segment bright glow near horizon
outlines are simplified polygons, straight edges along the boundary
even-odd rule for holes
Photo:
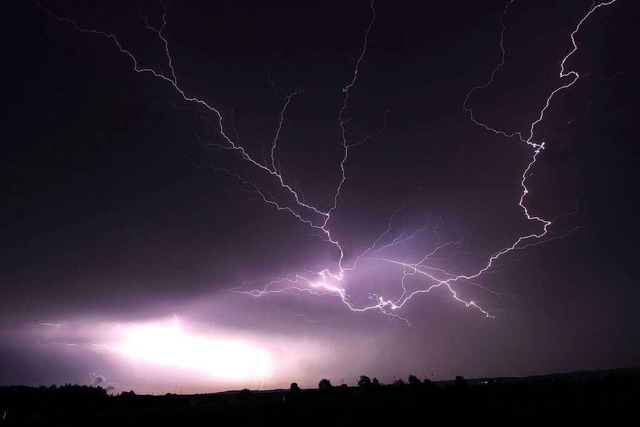
[[[182,329],[176,318],[171,325],[153,322],[148,324],[127,326],[124,333],[124,340],[120,343],[113,345],[114,349],[132,360],[154,365],[195,372],[199,374],[222,379],[241,380],[264,378],[269,375],[272,369],[272,360],[267,352],[238,340],[226,339],[215,339],[200,335],[193,334]]]
[[[50,358],[79,367],[87,373],[71,380],[81,384],[88,383],[112,388],[114,393],[131,390],[144,394],[162,394],[168,391],[191,393],[211,392],[243,388],[284,388],[295,382],[305,387],[313,387],[320,378],[329,378],[334,381],[344,378],[354,366],[360,366],[375,355],[372,347],[375,337],[331,334],[334,339],[347,340],[358,347],[358,357],[342,348],[328,345],[326,337],[308,337],[302,329],[293,335],[277,333],[269,329],[261,332],[250,332],[245,328],[230,328],[221,323],[214,327],[210,321],[196,320],[202,304],[210,310],[211,302],[198,302],[184,310],[191,313],[172,317],[160,317],[133,319],[122,322],[113,319],[75,318],[57,322],[43,322],[26,326],[20,333],[28,338],[24,346],[36,345],[34,349],[41,358]],[[341,361],[339,369],[326,369],[327,364],[337,360]],[[105,378],[96,384],[95,376]]]

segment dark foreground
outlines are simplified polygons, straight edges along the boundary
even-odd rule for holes
[[[308,425],[354,426],[369,423],[376,425],[422,425],[469,421],[483,424],[517,424],[590,421],[616,422],[625,424],[637,422],[637,411],[640,404],[640,369],[568,374],[518,379],[487,379],[466,381],[459,377],[456,381],[435,383],[411,377],[409,382],[398,381],[390,386],[364,381],[357,387],[323,385],[322,389],[310,390],[243,391],[211,394],[149,396],[126,392],[110,397],[103,388],[73,385],[45,387],[0,386],[0,425],[28,425],[40,424],[67,425],[76,420],[84,424],[145,425],[150,422],[165,425],[231,425],[235,426]]]

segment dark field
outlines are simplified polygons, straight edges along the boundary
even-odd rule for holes
[[[244,390],[234,392],[188,395],[167,394],[162,396],[138,395],[131,391],[109,396],[103,388],[74,385],[44,387],[0,386],[0,413],[3,425],[51,424],[64,425],[74,422],[120,425],[145,425],[150,422],[166,425],[326,425],[403,424],[420,425],[465,422],[512,424],[520,425],[535,422],[553,423],[561,421],[570,423],[592,421],[633,425],[637,420],[637,406],[640,402],[640,369],[601,372],[586,372],[523,378],[504,378],[465,380],[459,377],[454,381],[436,383],[411,376],[407,381],[399,380],[389,385],[380,385],[362,376],[359,386],[331,386],[325,382],[319,389],[258,391]]]

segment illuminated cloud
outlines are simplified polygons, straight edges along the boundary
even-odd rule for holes
[[[90,373],[89,375],[91,379],[91,381],[90,385],[93,386],[100,386],[105,382],[106,378],[102,375],[95,373]]]

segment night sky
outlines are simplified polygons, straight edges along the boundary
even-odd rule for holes
[[[526,178],[528,213],[553,222],[542,239],[529,239],[498,259],[479,277],[442,284],[447,278],[476,275],[493,255],[525,236],[544,232],[541,222],[528,221],[518,202],[522,192],[520,181],[536,147],[485,129],[482,125],[525,139],[553,90],[572,81],[559,78],[561,60],[572,50],[570,34],[593,5],[590,0],[540,1],[506,1],[449,2],[359,1],[180,1],[96,2],[43,0],[41,4],[17,1],[6,7],[1,27],[3,70],[0,212],[0,384],[90,384],[142,393],[214,391],[239,388],[315,387],[320,377],[353,385],[362,373],[386,382],[411,374],[438,380],[454,377],[511,376],[640,365],[640,227],[638,120],[640,53],[636,1],[621,0],[593,11],[575,36],[579,49],[565,62],[565,71],[578,71],[581,79],[553,97],[529,143],[546,144]],[[183,94],[203,101],[220,113],[224,135],[215,111],[185,99],[174,87],[171,65]],[[113,34],[139,65],[165,77],[134,71],[134,62],[104,33]],[[341,181],[341,161],[346,172],[334,210],[334,198]],[[408,267],[420,263],[435,280]],[[408,294],[440,284],[429,292],[403,299]]]

